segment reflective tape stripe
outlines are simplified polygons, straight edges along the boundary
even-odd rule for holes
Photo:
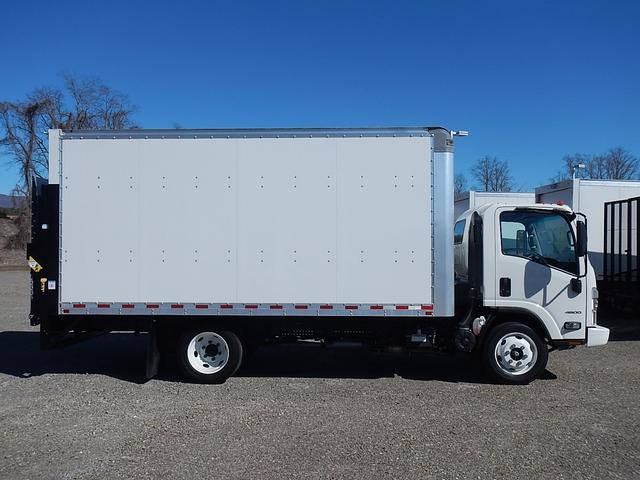
[[[276,315],[333,317],[346,316],[433,316],[433,305],[429,304],[352,304],[312,303],[308,304],[256,303],[145,303],[123,303],[89,302],[77,303],[61,302],[58,310],[60,314],[93,315],[183,315],[268,316]]]

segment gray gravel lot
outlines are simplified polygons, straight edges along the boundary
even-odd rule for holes
[[[169,374],[144,382],[145,342],[143,336],[111,334],[59,351],[39,352],[37,328],[28,327],[28,272],[0,272],[0,478],[14,479],[103,478],[443,478],[640,478],[640,320],[614,331],[615,340],[605,347],[551,353],[545,378],[523,387],[487,385],[460,360],[379,355],[362,350],[327,350],[314,346],[271,347],[259,350],[253,360],[222,386],[205,386],[179,383]]]

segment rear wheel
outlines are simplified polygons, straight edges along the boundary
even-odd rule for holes
[[[527,384],[539,376],[545,369],[548,358],[548,350],[540,335],[527,325],[515,322],[509,322],[497,326],[490,332],[483,349],[483,363],[486,371],[492,378],[503,383],[516,384]]]
[[[243,354],[242,345],[237,335],[229,331],[218,331],[217,329],[195,328],[184,332],[177,344],[177,360],[181,372],[186,379],[202,383],[223,383],[226,379],[234,374],[240,366]]]

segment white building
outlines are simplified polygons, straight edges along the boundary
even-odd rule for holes
[[[597,274],[601,275],[603,271],[604,231],[604,206],[606,202],[640,196],[640,181],[626,180],[594,180],[574,179],[542,186],[535,189],[535,198],[538,203],[562,203],[568,205],[575,211],[585,214],[587,218],[589,257]]]

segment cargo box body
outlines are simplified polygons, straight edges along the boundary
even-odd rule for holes
[[[452,221],[451,153],[434,153],[434,134],[427,128],[403,129],[181,131],[75,132],[51,131],[50,184],[59,184],[59,267],[57,288],[60,314],[149,314],[151,310],[162,314],[287,315],[341,315],[392,315],[453,314]]]

